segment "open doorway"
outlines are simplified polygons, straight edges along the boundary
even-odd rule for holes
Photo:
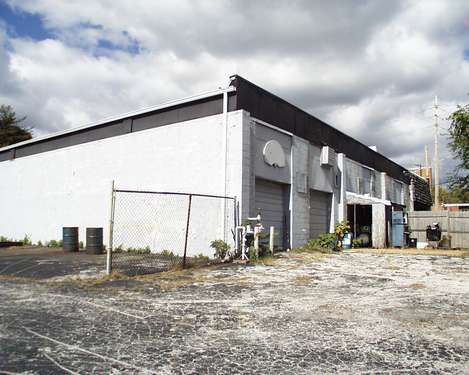
[[[355,246],[364,247],[372,247],[372,205],[349,204],[347,207],[347,219],[349,223],[353,237]]]

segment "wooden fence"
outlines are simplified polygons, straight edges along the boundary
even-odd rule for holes
[[[416,211],[412,212],[409,212],[408,216],[411,233],[411,237],[416,237],[418,241],[426,241],[426,231],[427,225],[430,225],[435,222],[438,222],[442,231],[442,235],[451,235],[451,248],[469,248],[469,212],[431,211]]]

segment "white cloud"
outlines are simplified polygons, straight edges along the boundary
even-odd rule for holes
[[[38,133],[55,130],[217,87],[226,83],[230,74],[237,73],[300,106],[367,144],[375,144],[383,153],[408,166],[422,161],[424,144],[432,144],[431,112],[427,112],[435,93],[439,95],[448,109],[467,99],[465,82],[469,82],[469,64],[464,58],[464,49],[469,48],[469,4],[464,1],[364,1],[359,3],[338,1],[321,2],[219,1],[98,1],[92,2],[48,0],[12,0],[8,3],[18,10],[40,15],[55,38],[41,41],[4,36],[0,57],[0,83],[0,100],[13,103],[34,122]]]

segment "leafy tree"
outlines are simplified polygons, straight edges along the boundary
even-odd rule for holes
[[[449,188],[452,194],[457,197],[460,202],[466,200],[468,196],[469,186],[469,104],[462,106],[458,106],[456,111],[450,115],[449,119],[451,122],[449,129],[449,139],[450,137],[449,147],[458,163],[453,175],[449,177]]]
[[[469,202],[469,190],[453,189],[448,189],[443,186],[440,186],[439,192],[441,203],[458,203]],[[434,195],[435,189],[436,188],[432,187],[431,191],[433,202],[434,200]]]
[[[7,105],[0,105],[0,147],[4,147],[16,143],[31,139],[32,137],[32,133],[31,128],[26,128],[21,124],[27,117],[18,118],[15,112],[11,106]]]

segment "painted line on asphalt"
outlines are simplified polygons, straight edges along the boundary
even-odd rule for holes
[[[87,304],[103,309],[127,316],[142,320],[146,320],[146,316],[142,316],[128,313],[117,309],[115,308],[99,304],[89,301],[77,298],[75,298],[68,296],[57,294],[52,294],[48,293],[47,295],[62,298],[80,303]]]
[[[79,375],[79,373],[73,371],[63,366],[56,361],[46,353],[43,353],[44,356],[50,361],[58,367],[64,371],[70,374],[75,375]]]
[[[0,269],[0,274],[1,274],[5,271],[11,267],[30,260],[31,259],[24,259],[17,262],[13,263],[12,263],[5,267],[1,270]]]
[[[105,361],[112,362],[131,368],[136,369],[145,373],[152,374],[156,374],[157,371],[150,369],[134,365],[130,363],[126,362],[110,357],[105,356],[82,348],[76,345],[66,343],[47,336],[43,335],[28,328],[23,326],[24,330],[33,335],[43,339],[54,343],[58,345],[61,345],[72,351],[79,351],[89,355],[94,356],[101,359]]]

